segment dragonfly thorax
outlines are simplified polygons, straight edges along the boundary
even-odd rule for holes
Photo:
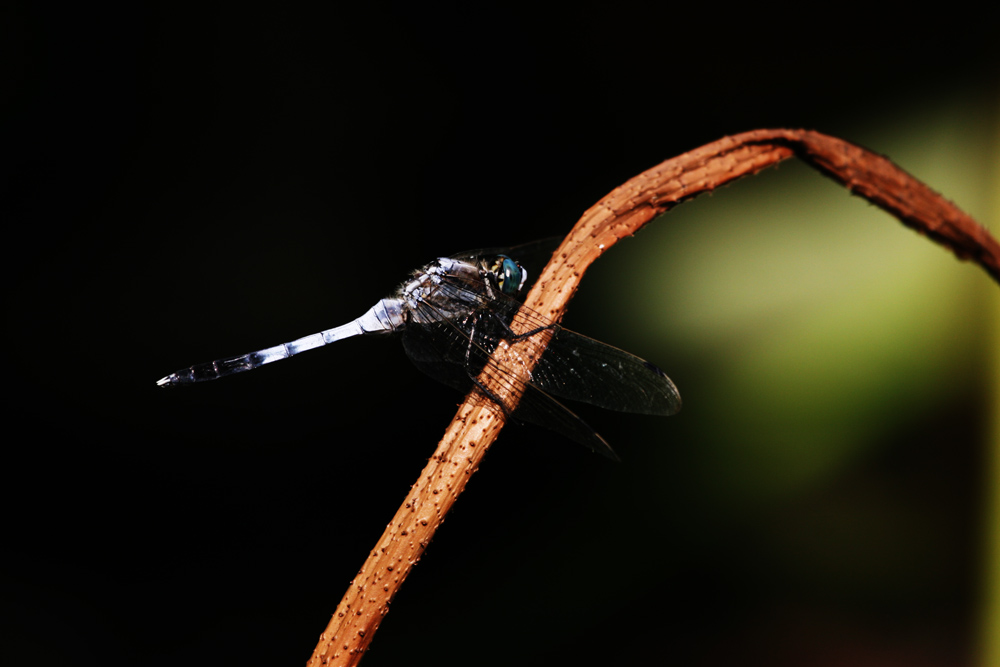
[[[397,294],[401,314],[408,323],[427,324],[435,321],[460,319],[487,305],[494,289],[478,266],[465,261],[449,258],[438,258],[414,273],[413,278],[399,287]]]

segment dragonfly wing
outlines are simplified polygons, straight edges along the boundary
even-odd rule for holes
[[[410,325],[404,331],[402,337],[403,347],[410,360],[419,370],[435,380],[465,393],[473,386],[472,377],[467,369],[466,356],[469,340],[457,326],[447,321],[443,320],[432,324]]]
[[[520,389],[523,393],[520,402],[513,411],[496,396],[483,390],[484,394],[515,421],[533,423],[561,434],[610,459],[618,461],[618,457],[605,440],[578,416],[548,393],[525,381],[528,376],[497,364],[483,346],[491,343],[478,336],[478,342],[469,338],[455,322],[443,320],[432,325],[410,326],[403,333],[404,349],[416,367],[435,380],[465,393],[477,385],[475,379],[481,374],[488,376],[494,386],[505,386],[510,390]]]
[[[516,421],[526,421],[540,425],[562,434],[596,452],[614,460],[619,459],[604,439],[574,413],[549,394],[531,383],[531,374],[517,360],[529,354],[538,355],[539,337],[528,337],[511,344],[509,357],[512,363],[500,365],[491,356],[502,339],[509,337],[507,324],[520,304],[509,298],[495,303],[493,309],[476,311],[460,319],[445,318],[428,303],[420,304],[422,324],[408,324],[402,335],[404,349],[416,367],[435,380],[464,392],[478,386],[477,380],[481,374],[488,375],[492,384],[523,395],[515,410],[483,387],[479,387],[483,393]],[[448,289],[474,291],[476,287],[457,280],[449,282]]]
[[[675,414],[681,407],[681,398],[675,385],[658,367],[632,354],[561,327],[556,327],[553,337],[532,374],[532,382],[545,391],[562,398],[579,401],[617,411],[664,416]]]
[[[511,347],[513,358],[540,359],[523,381],[562,399],[575,400],[617,411],[665,416],[677,413],[681,407],[681,398],[674,383],[655,365],[625,351],[556,325],[539,313],[523,305],[513,297],[497,292],[492,295],[488,308],[478,312],[474,332],[470,326],[464,335],[474,335],[483,355],[476,372],[481,368],[500,340],[505,339]],[[448,288],[457,291],[482,289],[483,287],[466,283],[459,277],[448,277]],[[516,338],[508,327],[519,309],[519,317],[528,333]],[[543,336],[550,333],[552,337],[544,352],[541,348]]]
[[[521,420],[538,425],[561,434],[588,448],[596,453],[616,461],[620,459],[608,443],[590,426],[577,415],[551,395],[529,383],[513,416],[517,420]]]
[[[487,302],[484,298],[485,285],[463,275],[446,275],[441,286],[459,302],[482,305],[461,317],[447,317],[428,302],[413,304],[419,311],[418,324],[410,323],[403,333],[404,349],[417,367],[434,379],[465,392],[476,385],[480,372],[490,375],[495,383],[523,395],[515,411],[484,388],[480,387],[508,415],[552,429],[609,458],[618,459],[610,447],[594,430],[560,402],[558,398],[577,400],[613,410],[660,415],[674,414],[680,407],[680,397],[674,384],[655,366],[629,353],[560,327],[515,299],[494,290]],[[515,337],[509,326],[518,309],[529,333]],[[491,358],[501,341],[508,346],[505,362],[499,364]],[[530,372],[527,367],[528,360],[540,360]],[[549,345],[543,350],[542,345],[546,334],[551,334]]]
[[[564,399],[575,400],[617,411],[665,416],[677,413],[681,407],[681,398],[674,383],[655,365],[623,350],[563,328],[510,296],[498,292],[491,300],[488,316],[495,319],[492,327],[497,337],[506,339],[518,357],[539,359],[530,375],[530,382],[545,392]],[[508,326],[520,309],[519,319],[528,333],[514,337]],[[551,333],[551,338],[544,352],[541,348],[543,336]]]

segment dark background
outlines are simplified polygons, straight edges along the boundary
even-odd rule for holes
[[[180,366],[264,347],[344,323],[388,293],[410,270],[439,255],[567,233],[581,212],[616,185],[662,160],[728,134],[763,127],[808,127],[885,149],[868,123],[952,100],[952,114],[996,128],[996,26],[949,6],[913,19],[863,15],[874,7],[778,9],[593,1],[559,12],[533,3],[437,8],[390,2],[344,8],[209,2],[187,9],[173,4],[15,8],[3,19],[2,198],[8,359],[4,480],[4,649],[14,661],[114,665],[303,664],[338,600],[432,451],[461,397],[421,376],[391,339],[358,339],[227,381],[167,392],[153,381]],[[961,352],[961,374],[926,409],[884,425],[873,411],[877,442],[813,483],[755,501],[725,494],[731,479],[754,479],[760,468],[727,469],[724,444],[771,440],[766,424],[754,433],[716,428],[730,418],[710,379],[725,363],[717,352],[678,344],[663,352],[618,333],[602,301],[638,287],[615,284],[608,270],[585,280],[568,325],[656,360],[681,387],[686,410],[672,420],[585,413],[625,459],[617,466],[535,428],[508,428],[393,605],[364,664],[855,664],[963,665],[975,661],[982,589],[986,443],[996,404],[983,354],[993,345],[985,333]],[[935,249],[944,273],[973,284],[968,329],[989,326],[977,308],[997,295],[983,273]],[[674,255],[650,257],[650,263],[681,261],[689,252],[674,240]],[[635,309],[623,330],[643,328],[643,310]],[[804,417],[802,449],[817,428]],[[680,277],[668,287],[683,291],[697,280]]]

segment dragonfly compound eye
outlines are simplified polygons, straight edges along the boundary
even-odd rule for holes
[[[513,295],[519,291],[523,282],[523,271],[519,264],[507,256],[501,255],[497,257],[496,262],[492,268],[492,271],[496,277],[497,283],[500,289],[504,294]]]

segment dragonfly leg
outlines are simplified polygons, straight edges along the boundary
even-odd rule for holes
[[[472,321],[465,351],[465,368],[468,369],[470,364],[472,352],[475,345],[476,326],[478,322],[478,317],[475,316],[468,319]]]
[[[544,325],[520,334],[515,334],[507,323],[500,321],[500,322],[508,334],[507,338],[512,342],[517,342],[531,337],[543,331],[556,328],[559,326],[553,323],[553,324]]]

